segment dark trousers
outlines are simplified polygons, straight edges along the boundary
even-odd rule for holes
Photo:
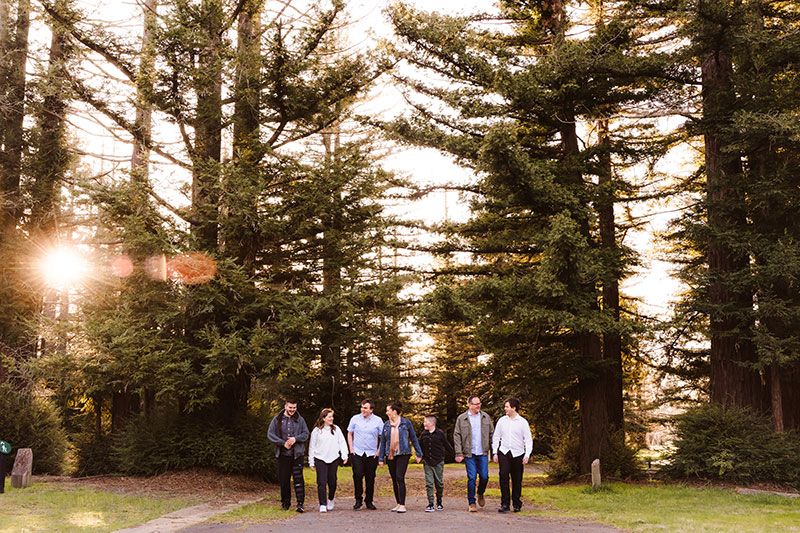
[[[521,497],[522,480],[524,467],[523,462],[523,454],[518,457],[513,457],[511,451],[504,454],[498,453],[499,467],[499,477],[501,493],[501,505],[509,507],[512,499],[515,508],[521,508],[522,504]],[[509,494],[509,476],[511,479],[511,490]]]
[[[331,463],[327,463],[315,457],[314,462],[316,473],[316,477],[319,505],[322,506],[327,505],[328,500],[334,500],[337,486],[337,470],[341,460],[338,458]]]
[[[386,461],[393,484],[393,489],[396,502],[400,505],[405,505],[406,493],[405,477],[410,457],[410,455],[396,455],[393,459],[389,459]]]
[[[296,458],[292,456],[278,455],[278,474],[281,491],[281,502],[283,507],[289,507],[291,504],[291,482],[293,479],[297,505],[304,504],[305,490],[303,475],[303,456]]]
[[[363,500],[368,504],[373,503],[374,489],[376,471],[378,464],[378,458],[365,454],[361,456],[351,455],[355,498],[356,503],[362,503],[362,491],[364,492],[363,484],[365,486],[365,492],[363,495]]]

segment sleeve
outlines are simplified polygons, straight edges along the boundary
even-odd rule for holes
[[[533,445],[532,434],[530,429],[530,425],[526,421],[524,438],[525,442],[525,458],[528,459],[532,453],[533,449]]]
[[[347,431],[351,433],[353,433],[355,429],[355,416],[359,416],[361,415],[356,415],[352,417],[351,418],[347,427]]]
[[[463,456],[461,431],[459,421],[460,416],[456,421],[453,435],[454,447],[454,454],[456,457]]]
[[[422,450],[419,443],[412,423],[406,419],[406,423],[408,424],[409,430],[409,436],[411,439],[413,445],[418,457],[422,459],[423,455]]]
[[[297,442],[306,442],[309,438],[309,430],[307,425],[303,417],[299,415],[300,430],[295,437]]]
[[[487,418],[489,423],[489,441],[493,443],[493,436],[495,431],[495,427],[493,423],[491,418],[487,414]]]
[[[344,437],[344,434],[337,425],[337,434],[339,435],[340,453],[341,459],[346,460],[349,456],[349,450],[348,445]]]
[[[278,435],[279,416],[275,416],[271,422],[268,431],[268,440],[277,446],[283,446],[287,442]]]
[[[314,457],[316,452],[316,448],[318,443],[319,430],[315,426],[314,430],[312,430],[309,441],[308,454],[308,458],[309,466],[314,466]]]
[[[384,463],[385,447],[383,435],[387,423],[389,422],[385,423],[381,429],[380,441],[379,446],[379,463]]]
[[[499,446],[501,441],[503,429],[503,419],[501,418],[498,422],[496,427],[494,428],[492,440],[492,451],[493,455],[497,455],[499,452]]]

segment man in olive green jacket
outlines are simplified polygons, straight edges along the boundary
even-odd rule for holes
[[[490,416],[481,410],[481,402],[479,396],[471,396],[468,401],[468,410],[456,419],[454,434],[454,446],[456,463],[464,461],[468,478],[467,491],[470,512],[477,512],[476,501],[482,508],[485,504],[484,493],[488,483],[488,464],[494,427]],[[480,479],[476,491],[476,478]]]

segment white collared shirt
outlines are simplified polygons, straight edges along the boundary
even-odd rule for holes
[[[510,450],[513,457],[518,457],[523,454],[526,459],[531,455],[533,445],[532,436],[529,424],[525,418],[518,414],[513,419],[506,415],[500,418],[495,427],[492,444],[493,454],[497,456],[498,452],[505,454]]]

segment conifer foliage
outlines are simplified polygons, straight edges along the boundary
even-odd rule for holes
[[[386,126],[400,139],[446,151],[477,172],[471,220],[455,229],[455,235],[438,249],[442,252],[468,251],[474,259],[468,264],[449,269],[428,298],[424,318],[434,327],[469,327],[488,359],[483,369],[488,389],[497,400],[513,392],[528,402],[538,429],[553,428],[555,419],[568,419],[576,401],[579,405],[580,457],[574,468],[587,472],[593,459],[608,455],[612,439],[623,440],[623,353],[630,351],[635,323],[622,317],[619,286],[636,257],[620,241],[614,205],[634,199],[637,187],[621,179],[620,169],[658,153],[660,142],[636,143],[625,124],[609,124],[609,117],[659,95],[669,87],[647,74],[659,71],[661,58],[637,40],[643,36],[613,10],[598,5],[594,19],[569,21],[568,13],[578,16],[575,10],[559,2],[539,3],[503,1],[501,16],[450,17],[421,13],[400,5],[390,12],[396,29],[407,45],[399,52],[419,71],[443,78],[443,83],[427,83],[410,73],[404,80],[409,89],[432,99],[433,105],[417,105],[417,114]]]

